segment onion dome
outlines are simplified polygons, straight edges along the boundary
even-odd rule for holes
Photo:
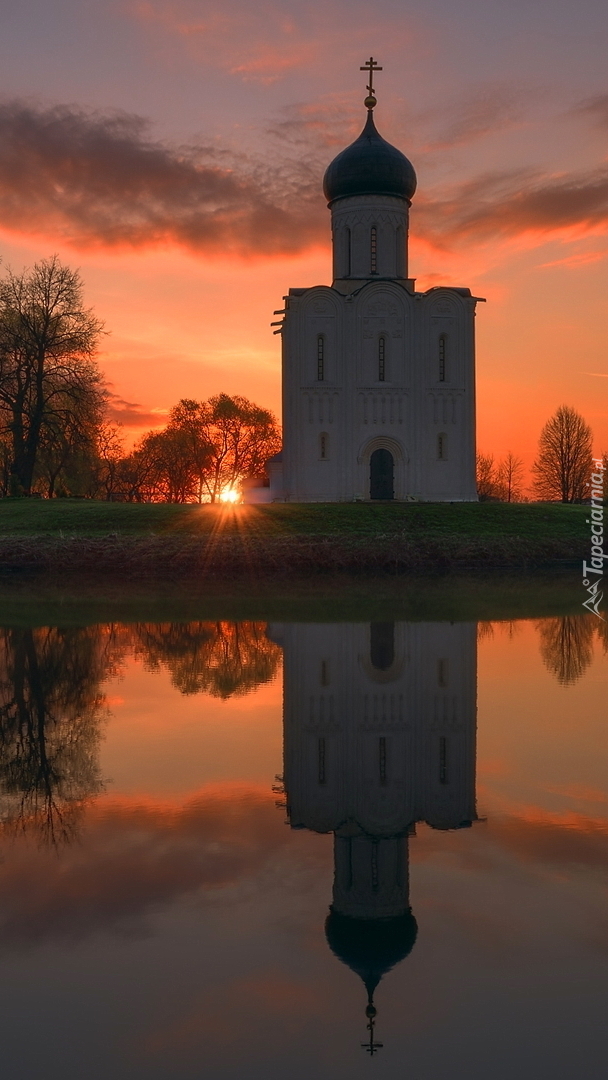
[[[324,177],[324,193],[330,205],[338,199],[354,196],[384,195],[396,197],[410,201],[416,190],[417,180],[413,166],[403,153],[382,138],[375,127],[372,109],[369,108],[366,124],[359,137],[330,163]]]
[[[326,939],[334,955],[361,977],[371,1000],[374,991],[383,976],[411,952],[417,937],[417,923],[411,911],[399,916],[383,919],[360,919],[341,914],[332,908],[327,918],[325,928]]]

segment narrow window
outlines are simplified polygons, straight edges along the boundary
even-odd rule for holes
[[[328,686],[330,681],[329,674],[329,665],[327,660],[322,660],[321,665],[321,670],[320,681],[322,686]]]
[[[446,381],[446,345],[447,339],[445,334],[441,334],[439,338],[439,381],[442,382]]]
[[[439,744],[439,782],[444,785],[448,783],[447,760],[447,741],[446,737],[440,737]]]
[[[378,381],[385,381],[385,354],[386,346],[385,337],[381,336],[379,339],[378,358]]]
[[[386,772],[386,737],[379,737],[379,778],[382,785],[386,784],[387,777]]]
[[[442,433],[438,435],[438,456],[439,460],[447,460],[447,435]]]
[[[346,251],[345,266],[345,277],[350,277],[351,273],[351,232],[350,228],[346,228],[345,233],[345,245]]]
[[[372,840],[371,857],[371,874],[372,888],[375,892],[379,887],[378,855],[378,840]]]
[[[448,683],[448,662],[447,658],[440,658],[438,661],[438,685],[441,687],[447,687]]]
[[[318,743],[318,780],[319,784],[325,784],[326,780],[326,744],[324,738],[319,738]]]
[[[404,277],[405,252],[404,235],[404,230],[402,226],[398,226],[396,230],[396,275],[399,279]]]
[[[377,271],[377,226],[371,226],[371,273],[376,275]]]
[[[317,377],[318,381],[324,381],[325,342],[323,335],[318,335],[317,340]]]
[[[328,436],[326,433],[322,433],[319,438],[320,458],[325,461],[328,457]]]

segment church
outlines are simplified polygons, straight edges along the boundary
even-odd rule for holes
[[[477,501],[475,470],[475,309],[477,300],[467,288],[440,286],[418,293],[408,270],[408,215],[417,184],[414,168],[402,152],[383,139],[375,127],[373,74],[380,69],[372,57],[362,69],[369,72],[366,123],[359,137],[330,163],[324,178],[324,191],[332,217],[333,285],[289,289],[277,332],[282,335],[284,450],[268,463],[272,501],[327,502],[380,500]]]

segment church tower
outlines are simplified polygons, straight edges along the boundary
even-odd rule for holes
[[[272,500],[321,502],[385,500],[476,501],[474,320],[476,300],[468,289],[445,286],[418,293],[408,270],[409,212],[417,181],[412,163],[378,133],[374,120],[373,73],[380,69],[371,57],[363,70],[369,71],[366,123],[359,137],[329,164],[323,187],[331,214],[333,257],[333,285],[290,289],[279,329],[283,342],[283,402],[284,448],[269,464]]]

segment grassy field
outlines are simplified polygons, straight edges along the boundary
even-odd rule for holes
[[[129,504],[82,500],[0,499],[0,537],[91,537],[199,536],[220,532],[222,536],[252,534],[258,537],[345,537],[365,539],[406,538],[410,540],[429,538],[515,538],[540,542],[544,540],[586,541],[588,532],[585,520],[589,513],[588,507],[547,504],[515,504],[493,503],[466,504],[398,503],[372,504],[284,504],[226,507],[156,504]]]
[[[78,575],[91,575],[102,580],[193,581],[246,577],[325,573],[386,574],[517,570],[574,565],[589,552],[588,507],[541,504],[282,504],[234,507],[118,504],[79,500],[0,499],[0,574],[43,573],[61,580]]]

